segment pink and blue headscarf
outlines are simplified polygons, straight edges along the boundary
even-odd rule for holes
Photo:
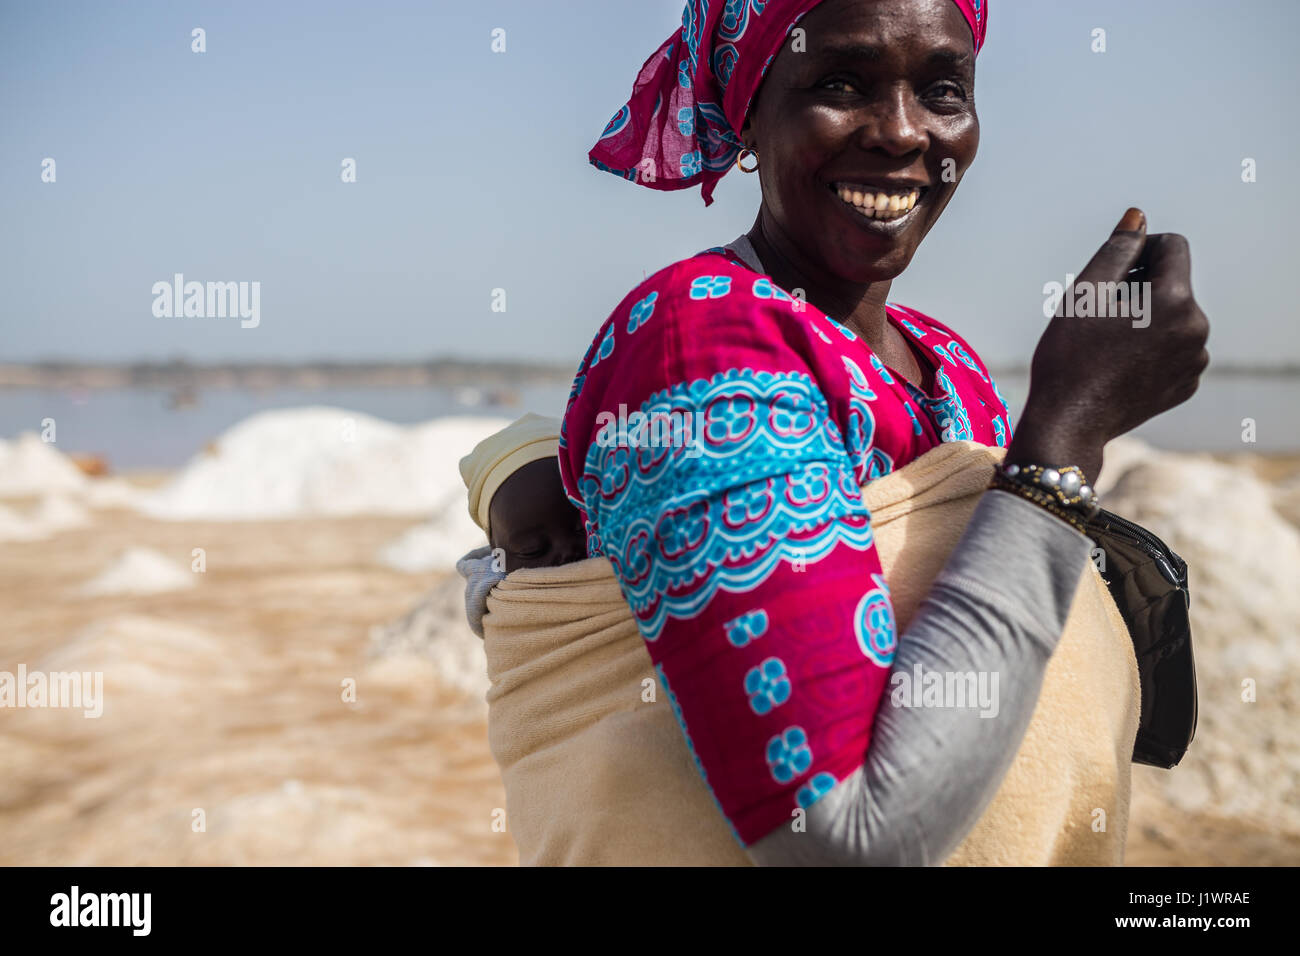
[[[656,189],[675,190],[701,185],[706,206],[711,204],[715,184],[734,164],[743,144],[738,134],[769,65],[796,24],[823,0],[687,0],[682,25],[647,61],[640,71],[630,101],[612,118],[588,158],[595,167]],[[971,27],[976,54],[983,45],[987,24],[987,0],[953,0]]]

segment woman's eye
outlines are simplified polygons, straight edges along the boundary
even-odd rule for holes
[[[961,85],[951,82],[935,84],[932,88],[932,93],[943,99],[954,99],[962,101],[967,99],[965,90]]]
[[[831,90],[837,92],[845,92],[856,89],[853,85],[851,81],[843,78],[832,78],[822,82],[819,86],[823,89]]]

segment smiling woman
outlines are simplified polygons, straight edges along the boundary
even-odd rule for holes
[[[1132,209],[1079,279],[1115,282],[1136,267],[1150,273],[1159,333],[1135,337],[1127,325],[1054,320],[1037,348],[1030,398],[1013,440],[1006,403],[974,348],[949,326],[888,300],[889,289],[946,207],[976,153],[975,65],[988,21],[984,0],[690,0],[681,27],[644,65],[630,101],[612,120],[589,157],[597,167],[659,190],[700,186],[705,200],[732,165],[760,176],[763,202],[749,234],[662,269],[628,294],[597,333],[575,379],[561,434],[559,461],[566,491],[585,518],[588,556],[608,558],[697,764],[731,833],[757,863],[936,863],[948,858],[989,807],[1029,730],[1049,663],[1071,620],[1075,644],[1111,658],[1108,673],[1133,676],[1131,648],[1079,635],[1113,635],[1113,610],[1096,601],[1081,628],[1072,614],[1092,569],[1083,524],[1104,442],[1191,395],[1204,362],[1205,319],[1189,295],[1186,244],[1178,237],[1146,236],[1142,214]],[[1088,710],[1084,741],[1055,736],[1057,752],[1016,776],[1030,795],[1064,779],[1079,783],[1036,807],[1020,807],[1018,855],[1000,862],[1121,862],[1136,703],[1135,681],[1121,676],[1101,688],[1051,684],[1058,701]],[[995,488],[974,497],[961,541],[934,542],[930,554],[881,552],[865,487],[988,486],[1005,449]],[[988,721],[952,706],[882,707],[891,674],[1000,675],[1001,701]],[[702,419],[701,443],[664,448],[609,440],[599,423],[622,407]],[[1071,860],[1066,832],[1088,831],[1075,797],[1112,815],[1112,834]],[[1028,474],[1070,475],[1069,495],[1030,486]],[[1169,379],[1137,391],[1132,384],[1158,362]]]

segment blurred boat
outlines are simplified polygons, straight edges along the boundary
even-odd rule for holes
[[[84,474],[90,477],[101,477],[107,475],[111,470],[105,456],[97,454],[73,454],[69,456],[73,464]]]
[[[189,386],[183,386],[173,390],[168,396],[165,402],[166,407],[171,410],[176,410],[198,406],[197,390]]]

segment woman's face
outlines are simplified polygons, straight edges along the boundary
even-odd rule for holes
[[[806,262],[846,282],[867,283],[891,279],[902,272],[948,202],[977,152],[979,129],[973,98],[974,52],[971,30],[953,0],[826,0],[801,20],[805,48],[801,51],[794,33],[774,60],[750,110],[742,138],[758,150],[764,206],[786,241]]]

